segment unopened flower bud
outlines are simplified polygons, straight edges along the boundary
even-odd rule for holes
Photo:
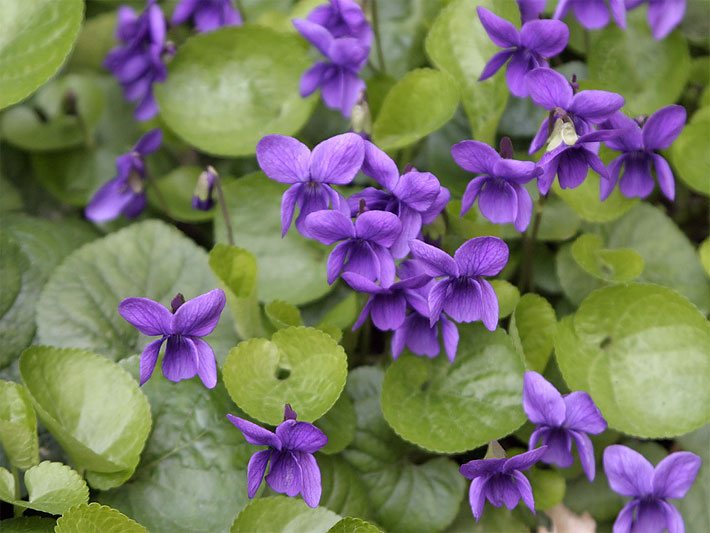
[[[211,209],[214,205],[213,193],[216,180],[218,179],[218,173],[212,166],[208,166],[206,170],[199,175],[194,191],[192,201],[192,206],[194,209],[206,211]]]

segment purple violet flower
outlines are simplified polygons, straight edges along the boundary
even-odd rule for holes
[[[321,210],[306,216],[305,227],[308,236],[328,246],[342,240],[331,252],[327,264],[327,279],[329,284],[333,283],[341,272],[355,272],[371,280],[379,280],[384,287],[389,286],[395,279],[395,262],[389,250],[401,232],[401,224],[397,216],[391,213],[382,211],[367,211],[359,215],[353,223],[350,216],[335,210]]]
[[[324,27],[334,38],[351,37],[358,39],[367,49],[371,46],[373,39],[373,31],[360,5],[356,2],[352,0],[330,0],[328,4],[318,6],[311,11],[306,20]]]
[[[668,36],[674,28],[680,24],[685,14],[687,0],[626,0],[625,4],[628,11],[637,7],[645,1],[648,3],[648,20],[653,35],[656,40],[661,40]]]
[[[539,67],[548,68],[547,58],[555,56],[564,50],[569,40],[569,30],[565,24],[558,20],[534,20],[524,23],[520,31],[510,22],[479,6],[477,12],[480,20],[490,39],[497,45],[505,49],[493,56],[485,66],[478,81],[486,80],[492,76],[510,59],[506,72],[506,82],[512,94],[518,97],[526,97],[529,93],[525,83],[525,75],[530,71]]]
[[[617,183],[623,195],[630,198],[636,197],[645,198],[651,193],[654,187],[653,168],[661,191],[670,200],[674,200],[675,190],[674,177],[670,166],[664,157],[655,152],[668,149],[682,131],[686,120],[686,111],[681,105],[670,105],[657,111],[645,120],[641,128],[638,122],[618,112],[604,124],[618,130],[620,135],[605,142],[608,146],[623,153],[609,164],[610,179],[601,182],[600,199],[605,200],[609,196]]]
[[[138,103],[133,115],[138,120],[148,120],[158,114],[158,106],[153,94],[152,85],[157,82],[163,82],[167,77],[167,70],[162,57],[165,53],[172,54],[173,50],[166,42],[166,20],[161,8],[152,0],[147,0],[147,7],[139,17],[129,6],[121,6],[118,11],[116,37],[122,43],[110,51],[103,64],[121,84],[125,98],[129,101]]]
[[[227,26],[238,26],[242,24],[242,18],[240,13],[233,5],[231,0],[181,0],[179,4],[175,7],[172,18],[172,25],[179,25],[191,21],[194,25],[198,32],[209,32]]]
[[[302,143],[295,138],[279,135],[267,135],[258,142],[256,149],[257,160],[261,168],[268,177],[278,182],[292,185],[282,196],[281,213],[282,236],[286,234],[290,226],[296,205],[300,211],[296,221],[296,226],[301,233],[308,237],[303,224],[306,217],[311,213],[330,208],[348,210],[347,201],[330,185],[345,185],[352,181],[361,168],[364,155],[363,139],[355,133],[345,133],[326,140],[317,145],[312,152]]]
[[[198,375],[206,388],[214,388],[217,381],[217,372],[214,352],[207,342],[202,339],[213,331],[218,323],[226,301],[224,292],[220,289],[215,289],[187,301],[179,294],[171,301],[172,313],[159,303],[149,299],[132,297],[124,299],[119,305],[118,310],[121,316],[141,333],[148,336],[161,336],[157,340],[150,342],[143,350],[140,360],[140,384],[143,385],[151,376],[157,361],[162,344],[167,342],[162,364],[163,374],[169,381],[177,382]]]
[[[511,510],[516,507],[521,499],[534,514],[535,506],[532,489],[529,480],[521,473],[534,465],[545,454],[545,446],[508,458],[493,458],[470,461],[460,466],[460,473],[468,479],[472,480],[469,491],[469,501],[473,515],[477,522],[482,515],[486,499],[495,507],[500,507],[504,505]]]
[[[200,173],[193,193],[192,202],[192,208],[197,210],[208,211],[214,207],[214,201],[213,194],[215,183],[218,178],[217,172],[212,166],[208,166],[206,170]]]
[[[160,129],[154,129],[143,135],[129,153],[123,154],[116,159],[116,176],[102,186],[93,196],[85,209],[85,216],[93,222],[98,223],[106,222],[114,219],[121,215],[130,218],[136,217],[144,210],[146,203],[144,187],[146,172],[144,159],[146,155],[156,151],[160,147],[162,140],[162,133]]]
[[[534,449],[539,439],[548,448],[541,458],[542,462],[564,468],[571,466],[574,460],[571,450],[574,439],[583,469],[590,482],[595,478],[595,460],[592,442],[587,434],[599,434],[606,430],[607,424],[591,398],[586,392],[578,391],[562,396],[539,372],[527,371],[524,376],[523,395],[523,408],[530,421],[537,426],[529,440],[529,450]]]
[[[523,185],[542,173],[542,169],[531,161],[518,161],[501,157],[493,148],[479,141],[467,140],[458,143],[451,148],[451,154],[457,165],[469,172],[480,175],[469,182],[462,199],[461,217],[467,212],[478,198],[480,211],[487,219],[496,224],[513,223],[518,231],[525,231],[529,224],[533,208],[533,203],[530,195]]]
[[[655,468],[639,453],[623,445],[612,445],[605,449],[603,457],[604,470],[611,488],[620,495],[634,498],[621,509],[613,527],[614,533],[660,533],[666,529],[671,533],[684,533],[685,529],[683,519],[679,511],[666,500],[683,498],[691,487],[701,466],[701,459],[695,454],[688,452],[675,452],[660,461]]]
[[[571,9],[577,19],[585,29],[592,30],[603,28],[610,22],[610,13],[617,25],[622,29],[626,29],[626,7],[623,0],[559,0],[558,4],[553,16],[554,19],[561,19],[565,17],[570,9]]]
[[[453,258],[444,251],[418,240],[410,241],[411,256],[420,261],[426,273],[431,276],[439,279],[431,289],[428,295],[430,326],[434,325],[439,319],[443,311],[456,322],[471,322],[481,320],[487,329],[495,331],[498,321],[498,302],[496,294],[491,285],[483,276],[495,276],[502,270],[508,261],[509,251],[504,241],[495,237],[478,237],[465,242],[456,251]]]
[[[253,499],[262,481],[269,462],[271,466],[265,478],[268,485],[276,492],[292,497],[301,494],[306,504],[313,508],[318,506],[322,493],[320,469],[313,454],[327,444],[328,438],[320,429],[309,423],[296,421],[297,415],[287,403],[284,414],[284,421],[276,428],[275,433],[261,427],[247,420],[228,414],[226,418],[240,430],[248,443],[258,446],[268,446],[268,449],[256,452],[250,459],[247,469],[247,479],[248,497]]]
[[[521,21],[523,24],[529,21],[538,19],[544,10],[546,5],[546,0],[517,0],[517,2],[521,16]]]

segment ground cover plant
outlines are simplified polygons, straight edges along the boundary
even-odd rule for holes
[[[710,4],[701,0],[2,0],[0,15],[0,530],[11,532],[525,532],[704,533],[710,530],[710,241],[707,236],[710,187]]]

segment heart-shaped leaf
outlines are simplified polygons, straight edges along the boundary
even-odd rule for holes
[[[594,234],[584,234],[577,238],[570,249],[572,256],[585,272],[603,281],[619,283],[631,281],[636,278],[642,273],[644,265],[643,258],[632,249],[604,249],[601,236]]]
[[[231,533],[250,533],[263,530],[265,526],[272,531],[285,531],[317,533],[327,533],[330,528],[340,520],[340,516],[327,509],[320,507],[314,509],[307,506],[302,500],[282,496],[255,499],[238,514],[231,527]]]
[[[64,514],[57,522],[54,533],[149,533],[146,528],[114,509],[95,503],[91,503],[74,507]]]

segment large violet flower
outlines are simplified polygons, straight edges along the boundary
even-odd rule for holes
[[[562,396],[539,372],[527,371],[524,376],[523,397],[523,408],[530,421],[537,426],[529,441],[529,448],[533,450],[539,440],[548,448],[541,458],[542,462],[565,468],[571,466],[574,460],[571,450],[573,441],[575,441],[583,470],[591,482],[595,476],[595,460],[592,442],[587,434],[598,434],[606,430],[607,424],[591,398],[586,392],[578,391]]]
[[[685,14],[687,0],[626,0],[625,4],[628,11],[637,7],[645,1],[648,3],[648,21],[655,39],[660,40],[664,39],[677,26],[681,23]]]
[[[272,180],[292,185],[283,195],[281,207],[281,219],[282,235],[286,234],[290,226],[296,205],[300,210],[296,223],[297,228],[304,234],[303,222],[308,214],[331,207],[347,209],[347,201],[333,189],[331,185],[345,185],[352,181],[362,166],[364,151],[362,138],[355,133],[346,133],[327,139],[316,146],[312,152],[302,143],[295,138],[279,135],[268,135],[260,140],[256,148],[257,161],[264,172]]]
[[[626,7],[623,0],[560,0],[552,18],[559,19],[564,18],[570,9],[583,27],[589,30],[599,29],[604,27],[609,23],[611,16],[618,26],[625,30],[626,26]]]
[[[518,161],[501,157],[493,148],[479,141],[467,140],[458,143],[452,147],[451,152],[453,158],[460,167],[475,174],[482,174],[469,182],[462,199],[461,217],[467,212],[478,198],[480,211],[491,222],[499,224],[514,223],[517,231],[524,231],[530,223],[533,205],[530,195],[523,185],[538,176],[543,170],[534,163],[527,161]]]
[[[256,452],[251,458],[247,466],[248,494],[249,499],[254,497],[261,483],[269,462],[271,466],[265,478],[267,483],[274,491],[294,497],[300,493],[307,505],[314,508],[318,506],[322,493],[320,469],[313,454],[327,444],[328,438],[322,431],[310,423],[296,421],[297,415],[290,406],[286,405],[283,422],[279,424],[274,433],[247,420],[228,414],[227,418],[241,431],[248,443],[258,446],[268,446],[268,449]]]
[[[605,449],[603,459],[604,470],[611,488],[620,495],[634,498],[623,507],[613,526],[614,533],[660,533],[666,529],[671,533],[683,533],[685,529],[683,519],[679,511],[666,500],[683,498],[691,487],[701,466],[701,459],[695,454],[688,452],[675,452],[663,459],[655,468],[639,453],[625,446],[613,445]]]
[[[242,24],[242,16],[232,3],[232,0],[181,0],[179,4],[175,7],[172,18],[172,24],[179,25],[191,20],[198,32],[209,32],[227,26],[237,26]]]
[[[481,320],[487,329],[491,331],[495,330],[498,322],[498,300],[491,284],[482,277],[487,276],[495,276],[503,269],[508,260],[509,253],[507,245],[502,240],[495,237],[479,237],[467,241],[458,248],[453,258],[444,251],[418,240],[410,241],[411,256],[420,261],[427,274],[433,277],[440,278],[430,290],[428,297],[430,325],[435,325],[443,311],[457,322],[471,322]]]
[[[610,179],[601,182],[600,196],[603,201],[610,195],[617,182],[623,195],[630,198],[635,197],[646,198],[654,188],[653,168],[662,193],[669,199],[673,201],[675,193],[674,177],[670,166],[664,157],[655,152],[669,148],[681,132],[686,120],[686,111],[681,105],[670,105],[657,111],[646,120],[641,128],[638,122],[618,112],[605,124],[620,131],[618,136],[605,142],[611,148],[624,153],[612,161],[609,166]]]
[[[144,335],[161,337],[145,346],[140,359],[140,384],[144,384],[151,376],[157,361],[162,344],[167,342],[166,348],[162,363],[163,374],[167,379],[176,382],[198,375],[205,386],[209,388],[215,387],[217,379],[215,356],[211,346],[201,338],[210,334],[218,323],[226,301],[224,292],[218,288],[185,302],[180,293],[172,301],[172,313],[162,305],[150,299],[133,297],[124,299],[119,305],[118,310],[122,317]]]
[[[563,22],[556,20],[533,20],[525,23],[519,32],[512,23],[500,17],[483,7],[478,7],[477,12],[483,26],[493,42],[504,49],[493,56],[485,66],[480,76],[479,81],[487,79],[493,75],[509,60],[506,75],[507,84],[512,94],[519,97],[527,97],[528,91],[524,79],[527,73],[536,68],[549,66],[546,58],[555,56],[564,50],[569,39],[569,30]]]
[[[146,203],[144,186],[146,177],[145,156],[159,149],[162,141],[162,133],[160,129],[154,129],[143,135],[129,153],[119,156],[116,160],[116,176],[100,188],[93,196],[85,209],[85,216],[90,220],[97,223],[110,221],[122,215],[128,218],[133,218],[139,215],[145,207]]]
[[[330,0],[328,4],[318,6],[309,13],[307,20],[323,27],[335,38],[347,37],[351,37],[355,38],[368,48],[371,46],[373,38],[373,31],[360,5],[353,0]]]

